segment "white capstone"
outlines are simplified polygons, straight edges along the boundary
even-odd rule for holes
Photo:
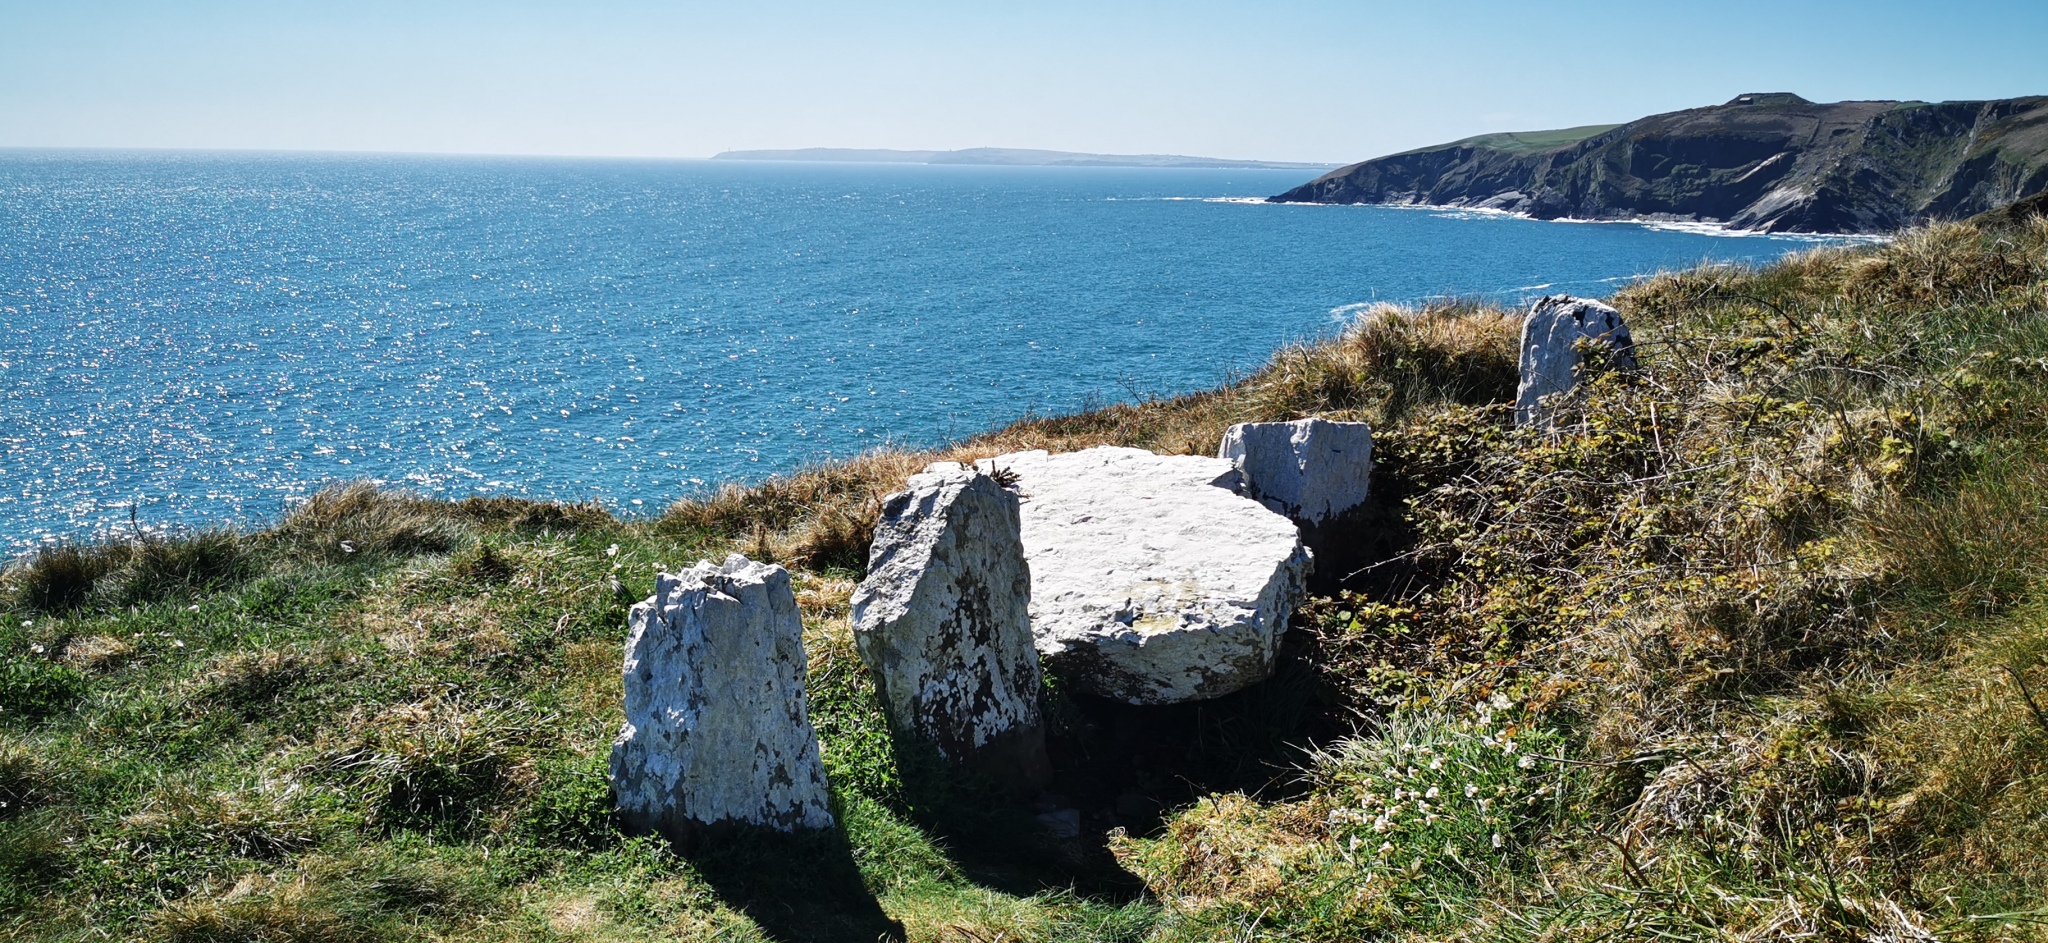
[[[886,498],[871,549],[867,575],[851,597],[852,624],[859,652],[876,677],[893,726],[935,746],[948,760],[984,760],[998,776],[1042,781],[1046,766],[1039,700],[1040,670],[1029,621],[1030,576],[1021,539],[1018,497],[990,477],[958,463],[941,462],[910,478],[906,490]]]
[[[1608,364],[1619,369],[1635,368],[1634,345],[1631,334],[1617,310],[1600,302],[1566,295],[1546,296],[1535,303],[1524,324],[1520,344],[1519,382],[1516,400],[1516,424],[1531,425],[1549,422],[1551,411],[1543,403],[1543,398],[1571,392],[1578,381],[1582,359],[1580,341],[1609,346]]]
[[[1242,489],[1246,495],[1305,526],[1320,526],[1367,501],[1372,469],[1372,433],[1369,423],[1337,422],[1312,418],[1288,422],[1234,424],[1226,431],[1219,448],[1219,457],[1231,462],[1243,477]]]
[[[612,749],[610,769],[619,815],[629,829],[681,839],[704,826],[738,823],[785,830],[832,827],[827,787],[815,734],[807,716],[801,621],[786,569],[733,554],[720,566],[706,561],[679,573],[658,575],[655,595],[632,607],[623,676],[626,721]]]
[[[1162,456],[1134,448],[1100,447],[1056,456],[1037,449],[978,462],[982,471],[1015,473],[1021,498],[1022,538],[1032,577],[1031,618],[1035,643],[1064,681],[1086,691],[1134,704],[1162,704],[1217,697],[1270,677],[1289,615],[1303,594],[1312,559],[1292,521],[1235,492],[1240,477],[1226,460],[1195,456]]]

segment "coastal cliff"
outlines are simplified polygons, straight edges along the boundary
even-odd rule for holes
[[[1734,229],[1773,232],[1881,233],[1923,222],[1966,218],[2048,190],[2048,96],[1944,103],[1864,101],[1817,104],[1788,93],[1742,95],[1725,104],[1656,115],[1619,125],[1486,135],[1352,164],[1270,199],[1274,202],[1417,204],[1496,209],[1544,219],[1661,219],[1720,223]]]

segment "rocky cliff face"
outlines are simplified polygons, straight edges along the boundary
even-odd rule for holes
[[[2048,96],[1977,102],[1846,102],[1819,105],[1787,93],[1742,95],[1727,104],[1648,117],[1623,125],[1480,137],[1350,165],[1271,199],[1276,202],[1428,204],[1508,210],[1542,218],[1618,219],[1643,218],[1716,222],[1747,231],[1882,232],[1929,220],[1966,218],[2048,190]]]

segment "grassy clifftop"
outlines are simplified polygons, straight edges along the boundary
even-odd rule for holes
[[[1877,248],[1817,251],[1762,270],[1711,267],[1645,280],[1615,298],[1635,329],[1642,372],[1599,379],[1549,434],[1510,427],[1516,315],[1473,305],[1373,310],[1338,338],[1281,351],[1258,373],[1213,392],[1022,423],[933,454],[877,454],[674,507],[656,521],[618,522],[598,508],[496,500],[437,503],[357,486],[325,492],[268,530],[47,550],[0,577],[0,939],[257,940],[993,940],[2043,939],[2048,924],[2048,419],[2048,222],[2011,228],[1937,227]],[[880,497],[930,459],[1110,443],[1207,454],[1227,423],[1312,414],[1376,422],[1379,505],[1332,572],[1346,576],[1297,616],[1280,679],[1219,701],[1150,711],[1092,702],[1048,685],[1057,792],[1086,815],[1080,841],[1042,839],[1030,815],[891,741],[848,631],[845,609]],[[617,833],[608,820],[603,757],[619,721],[617,674],[626,605],[650,593],[655,570],[736,549],[791,565],[805,614],[811,693],[842,832],[714,843],[687,853]]]

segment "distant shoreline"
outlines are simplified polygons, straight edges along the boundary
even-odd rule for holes
[[[1315,163],[1242,160],[1179,155],[1118,155],[1015,148],[976,148],[950,151],[840,148],[806,148],[726,151],[711,156],[711,160],[977,165],[982,166],[1059,166],[1212,169],[1328,170],[1344,166],[1338,163]]]

